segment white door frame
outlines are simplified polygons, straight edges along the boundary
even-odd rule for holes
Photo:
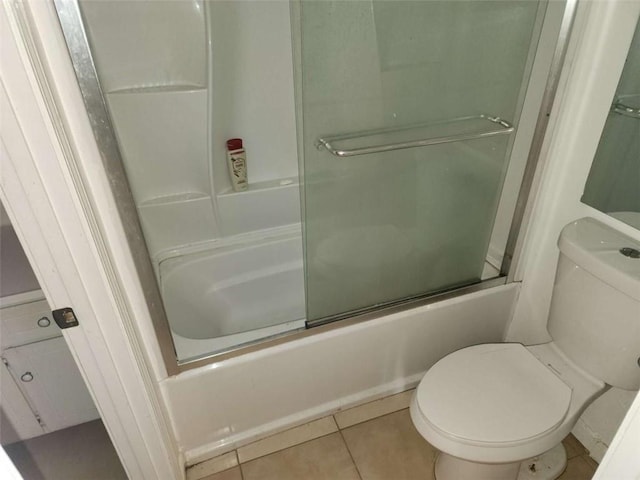
[[[79,320],[80,326],[63,330],[63,335],[80,369],[127,473],[131,479],[184,479],[183,463],[158,386],[158,381],[167,376],[150,323],[148,310],[134,272],[123,267],[132,263],[124,238],[124,229],[115,212],[78,88],[52,5],[49,1],[24,2],[4,0],[0,6],[0,115],[0,196],[50,305],[54,308],[72,307]],[[94,211],[99,209],[107,214],[96,218]]]

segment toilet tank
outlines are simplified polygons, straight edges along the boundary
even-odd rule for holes
[[[548,330],[555,344],[572,360],[583,369],[612,386],[635,391],[640,385],[640,258],[635,258],[634,250],[625,250],[629,257],[619,251],[626,248],[640,251],[640,243],[591,218],[583,218],[566,226],[561,233],[558,243],[560,254],[554,286],[548,325]]]

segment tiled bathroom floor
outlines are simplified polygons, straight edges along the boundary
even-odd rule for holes
[[[187,480],[294,480],[392,480],[433,479],[433,467],[437,451],[422,438],[414,428],[409,415],[408,406],[412,391],[408,391],[338,413],[242,447],[237,450],[194,466],[187,470]],[[564,442],[568,458],[568,465],[560,480],[591,480],[597,466],[580,443],[571,434]]]

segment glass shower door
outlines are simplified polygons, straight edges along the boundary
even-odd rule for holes
[[[307,320],[311,325],[377,306],[471,284],[481,281],[514,136],[546,5],[535,1],[310,1],[299,3],[300,77],[298,98],[301,108]]]

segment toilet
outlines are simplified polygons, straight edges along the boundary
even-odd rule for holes
[[[481,344],[456,351],[443,358],[427,371],[416,390],[410,406],[411,418],[418,432],[441,452],[436,460],[435,473],[437,480],[520,480],[529,479],[550,480],[559,477],[566,466],[566,453],[561,441],[569,433],[586,407],[611,386],[631,390],[640,388],[640,258],[636,258],[640,243],[591,218],[584,218],[565,226],[558,241],[560,252],[547,328],[552,342],[528,347],[518,343]]]

